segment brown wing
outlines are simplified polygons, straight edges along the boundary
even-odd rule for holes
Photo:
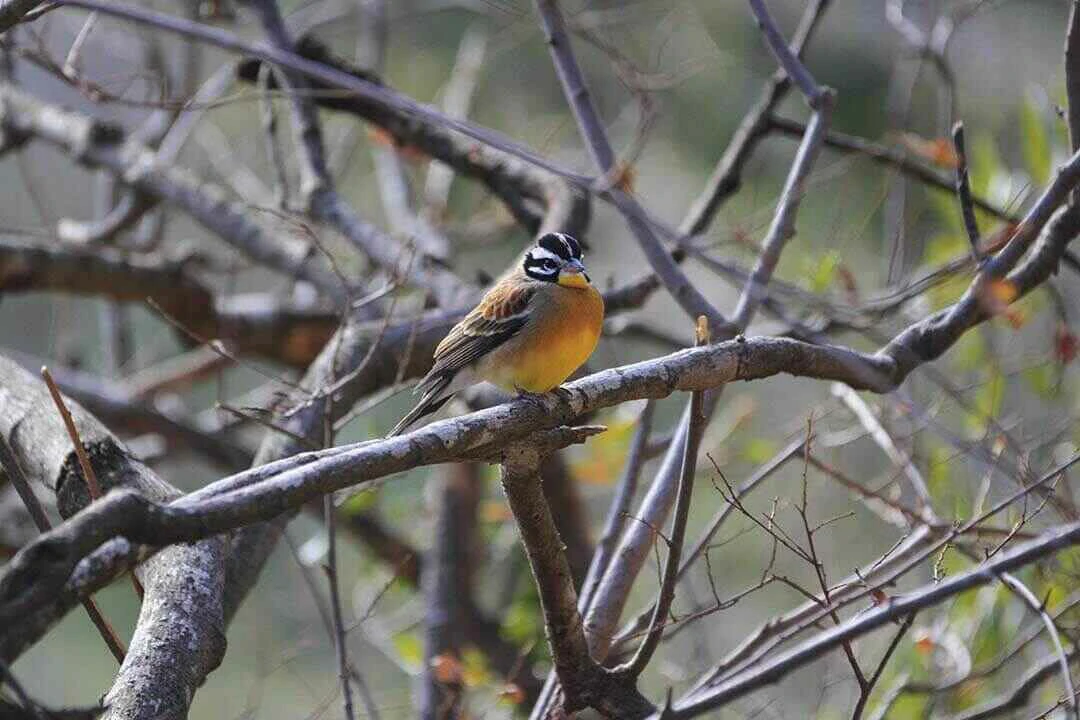
[[[483,298],[475,309],[451,330],[435,350],[433,368],[417,387],[417,391],[422,391],[442,380],[447,380],[492,351],[514,336],[526,324],[528,304],[535,294],[538,285],[531,282],[522,282],[520,278],[510,278],[493,287]]]

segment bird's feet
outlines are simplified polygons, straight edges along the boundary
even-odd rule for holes
[[[543,399],[546,395],[554,395],[563,401],[567,401],[571,399],[573,394],[570,390],[561,386],[557,386],[546,393],[537,393],[526,390],[519,387],[515,388],[519,398],[527,401],[543,409],[547,409]]]
[[[570,401],[573,397],[573,392],[569,389],[560,385],[552,389],[550,392],[564,401]]]
[[[543,398],[546,393],[536,393],[519,387],[515,387],[518,398],[530,403],[543,410],[547,408],[543,401]]]

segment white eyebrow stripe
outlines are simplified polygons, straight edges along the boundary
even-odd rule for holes
[[[563,233],[554,233],[559,238],[566,250],[568,258],[574,258],[574,254],[572,246],[568,239],[567,235]]]
[[[534,259],[548,259],[562,264],[563,259],[556,254],[544,248],[538,246],[533,248],[529,251],[529,255]]]

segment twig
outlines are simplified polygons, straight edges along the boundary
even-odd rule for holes
[[[52,525],[33,490],[6,438],[0,433],[0,467],[6,475],[8,480],[15,488],[39,531],[45,533],[52,529]],[[110,651],[119,663],[122,663],[126,654],[126,649],[115,630],[101,612],[93,598],[88,596],[81,600],[87,614]]]
[[[961,535],[1020,499],[1026,498],[1033,488],[1040,487],[1059,477],[1063,470],[1080,461],[1078,454],[1028,486],[1013,493],[997,503],[990,509],[928,545],[919,539],[928,537],[929,531],[925,527],[905,538],[887,554],[897,559],[912,552],[914,556],[904,560],[903,564],[878,579],[876,587],[887,586]],[[864,591],[846,597],[831,608],[818,610],[811,604],[806,612],[801,609],[790,614],[783,624],[775,622],[757,633],[757,640],[768,635],[776,635],[767,648],[759,648],[754,654],[748,651],[755,642],[754,638],[748,639],[735,655],[741,664],[739,673],[729,673],[721,685],[735,683],[746,674],[754,675],[755,661],[761,659],[768,650],[791,638],[801,630],[812,625],[830,610],[837,610],[870,593],[872,588],[866,587]],[[723,662],[705,676],[710,679],[718,676],[733,665],[734,660]],[[710,691],[720,685],[712,685],[706,680],[698,684],[691,695]],[[984,574],[983,583],[996,577],[989,561],[980,567],[989,569],[977,571]],[[939,588],[955,581],[958,575],[934,585]],[[899,602],[894,597],[886,605],[892,609]],[[863,575],[856,573],[861,585],[866,585]],[[879,560],[871,569],[877,570],[883,561]],[[790,628],[793,624],[801,621],[801,627]],[[785,627],[791,629],[781,633],[776,630]],[[831,635],[833,631],[828,631],[822,635]],[[836,642],[843,643],[843,637]],[[817,640],[809,640],[810,645]],[[770,626],[774,631],[768,632]]]
[[[58,412],[62,419],[75,451],[87,488],[91,502],[102,497],[102,489],[91,463],[85,447],[82,442],[70,412],[47,366],[42,366],[40,371]],[[132,583],[136,593],[140,600],[144,597],[145,592],[142,584],[136,575],[132,573]]]
[[[615,670],[636,679],[648,665],[661,640],[665,622],[674,598],[692,495],[696,468],[698,447],[707,418],[702,411],[702,392],[691,393],[689,405],[690,426],[686,434],[682,452],[682,459],[668,551],[658,598],[655,603],[648,633],[631,660]],[[709,343],[708,319],[700,316],[696,332],[696,343],[699,347]]]
[[[189,36],[232,52],[242,53],[278,64],[366,99],[444,127],[454,130],[569,180],[580,187],[589,187],[593,179],[566,170],[497,132],[465,121],[452,118],[437,110],[368,80],[361,79],[321,63],[310,61],[297,54],[261,43],[245,40],[225,30],[136,6],[98,0],[59,0],[58,5],[77,7],[151,26],[170,32]]]
[[[1059,672],[1060,662],[1056,655],[1046,657],[1037,664],[1032,666],[1008,692],[993,698],[966,711],[950,716],[947,720],[990,720],[1001,716],[1003,712],[1020,707],[1026,704],[1034,691],[1044,682]],[[1069,655],[1070,660],[1076,660],[1077,652],[1075,648]]]
[[[1059,664],[1066,701],[1070,709],[1070,715],[1075,720],[1080,719],[1076,695],[1069,665],[1069,661],[1062,643],[1061,634],[1054,618],[1046,611],[1045,601],[1040,601],[1024,583],[1010,573],[1004,572],[1000,575],[1001,581],[1006,585],[1040,618],[1053,645]]]
[[[645,460],[644,452],[652,425],[655,403],[649,400],[636,420],[638,424],[628,450],[622,476],[612,499],[600,538],[592,558],[579,598],[579,611],[583,613],[587,612],[597,585],[608,567],[615,547],[622,529],[624,518],[628,515]]]
[[[767,286],[787,242],[794,234],[795,217],[805,190],[805,185],[820,149],[832,110],[834,93],[826,88],[814,101],[816,110],[811,120],[787,177],[773,219],[750,277],[743,289],[733,315],[732,322],[736,327],[745,328],[762,298],[763,289]],[[753,5],[761,0],[751,0]]]
[[[131,189],[181,208],[204,227],[249,257],[267,266],[308,281],[335,300],[342,300],[346,294],[335,275],[324,265],[309,258],[307,249],[284,243],[252,220],[247,207],[230,200],[220,187],[202,181],[187,171],[166,163],[158,165],[155,152],[138,140],[127,136],[121,128],[83,115],[47,105],[15,88],[0,86],[0,102],[5,130],[11,129],[22,135],[28,133],[62,149],[88,166],[103,168],[124,179]]]
[[[974,209],[968,172],[968,166],[963,123],[959,121],[954,124],[952,132],[953,145],[957,155],[956,179],[955,188],[959,203],[962,220],[970,245],[972,256],[977,267],[981,260],[981,240]]]
[[[817,552],[814,537],[817,528],[810,528],[808,516],[808,477],[811,440],[813,433],[813,414],[808,417],[803,451],[802,488],[801,502],[795,506],[800,518],[806,540],[806,554],[816,576],[821,592],[821,601],[824,608],[832,605],[831,596],[824,566]],[[862,695],[869,693],[868,683],[849,642],[843,642],[842,648]],[[840,625],[839,614],[834,609],[829,613],[835,625]]]
[[[848,641],[914,612],[934,605],[960,592],[992,582],[998,573],[1007,572],[1044,558],[1048,554],[1080,540],[1080,523],[1070,523],[1041,534],[1036,540],[1016,546],[993,560],[966,572],[954,575],[936,584],[925,585],[901,596],[893,597],[886,602],[846,621],[841,625],[825,631],[768,661],[756,664],[728,680],[676,702],[674,709],[664,717],[680,720],[695,717],[716,708],[767,684]]]
[[[324,521],[328,539],[326,562],[323,567],[330,590],[331,615],[333,624],[333,637],[340,681],[343,695],[345,720],[355,720],[355,715],[350,680],[349,665],[337,574],[336,535],[336,514],[332,494],[327,494],[324,498]]]
[[[338,193],[326,163],[324,144],[316,106],[307,93],[311,86],[307,77],[283,64],[279,80],[287,92],[291,107],[294,141],[300,163],[301,177],[300,191],[305,207],[312,218],[333,226],[357,248],[394,277],[408,278],[412,282],[429,289],[445,307],[459,301],[468,288],[458,277],[445,268],[421,258],[417,262],[407,246],[386,235],[363,219]],[[296,57],[293,43],[274,0],[258,0],[252,3],[259,16],[270,47]]]
[[[778,69],[767,82],[756,104],[743,118],[701,193],[691,206],[679,228],[680,233],[685,236],[694,236],[704,233],[724,201],[738,190],[741,184],[741,175],[755,148],[771,129],[772,114],[790,88],[790,79],[782,69]],[[817,0],[807,6],[792,40],[792,50],[797,57],[801,57],[805,45],[824,14],[831,0]]]
[[[288,202],[289,192],[288,178],[283,156],[278,143],[277,128],[277,117],[272,100],[269,96],[270,74],[275,71],[268,65],[261,65],[258,77],[260,115],[264,137],[264,146],[268,157],[275,173],[275,192],[278,208],[284,210]]]
[[[699,559],[704,558],[708,565],[709,561],[708,551],[715,546],[709,544],[737,506],[731,502],[725,502],[724,507],[717,511],[690,551],[686,554],[678,573],[677,579],[682,582]],[[741,498],[758,486],[800,452],[803,446],[803,439],[797,439],[756,470],[732,492],[734,499],[741,502]],[[636,636],[647,628],[653,607],[648,607],[622,628],[615,637],[612,646],[618,648],[627,640]],[[726,602],[719,605],[726,606]]]
[[[825,147],[844,153],[854,153],[862,155],[879,164],[897,169],[904,174],[928,185],[948,191],[954,191],[954,180],[944,173],[940,172],[909,156],[906,152],[882,145],[861,137],[830,130],[825,134],[824,143]],[[805,123],[773,115],[769,120],[769,129],[777,131],[783,136],[794,138],[804,136],[807,127]],[[1007,222],[1015,222],[1019,218],[1007,210],[997,206],[980,196],[973,196],[972,200],[976,208],[991,215],[999,220]]]
[[[878,682],[887,664],[904,636],[914,622],[915,614],[913,613],[904,619],[886,649],[876,669],[864,687],[860,689],[860,694],[850,720],[857,720],[861,719],[872,690]]]
[[[46,366],[42,366],[40,371],[59,414],[62,419],[75,451],[91,500],[98,500],[102,495],[102,490],[88,456],[85,448],[82,443],[70,412],[67,407],[51,374]]]
[[[561,11],[556,0],[533,0],[540,16],[546,39],[567,101],[573,113],[581,135],[598,169],[607,177],[620,172],[616,156],[584,80],[583,74],[574,55]],[[717,339],[731,336],[730,328],[726,320],[689,280],[655,234],[644,211],[635,198],[617,187],[609,189],[613,202],[622,213],[640,247],[654,270],[674,299],[687,314],[694,318],[704,315],[708,318],[711,331]]]
[[[92,12],[87,17],[72,43],[62,67],[63,73],[68,77],[74,79],[77,75],[80,62],[80,55],[83,48],[98,19],[98,13]]]
[[[771,49],[779,63],[806,99],[810,107],[816,111],[821,111],[821,104],[826,91],[819,86],[798,57],[790,48],[786,40],[780,32],[762,0],[749,0],[750,7]]]

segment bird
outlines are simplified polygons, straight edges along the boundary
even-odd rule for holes
[[[438,410],[460,389],[485,381],[518,395],[533,396],[554,390],[589,358],[598,344],[604,316],[604,302],[585,269],[580,242],[567,233],[552,232],[542,235],[524,255],[522,261],[501,277],[485,294],[476,307],[450,330],[434,351],[432,370],[417,384],[413,394],[422,394],[418,403],[396,425],[387,437],[396,436],[421,418]]]

